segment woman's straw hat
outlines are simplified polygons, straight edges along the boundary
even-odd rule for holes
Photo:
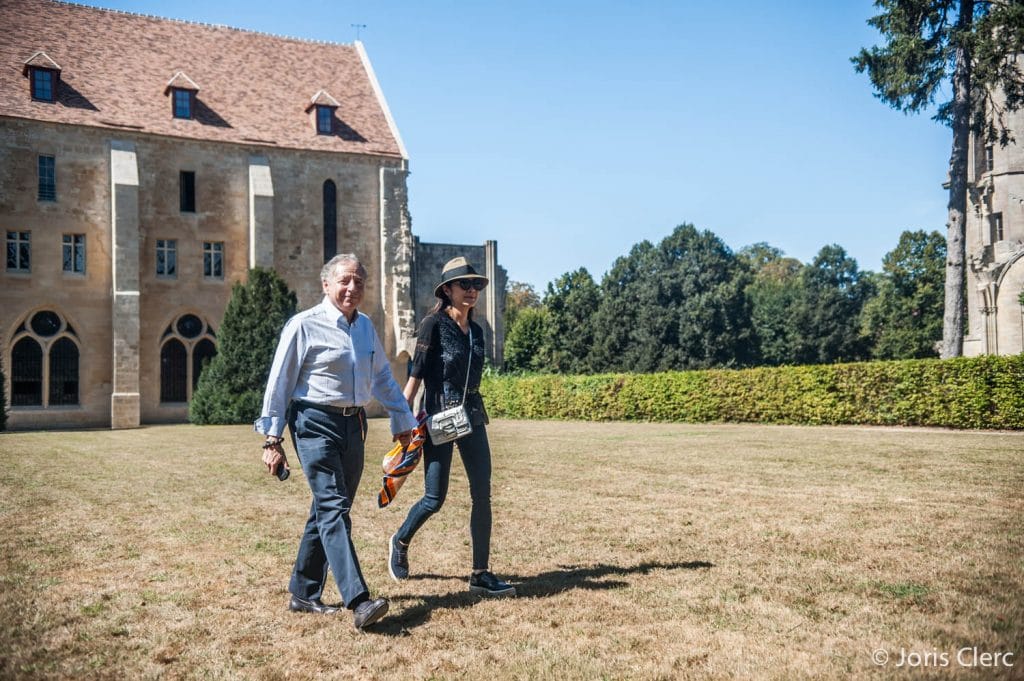
[[[434,292],[436,297],[442,297],[441,287],[460,279],[480,279],[487,283],[490,281],[487,277],[478,273],[468,262],[465,257],[459,256],[448,261],[443,268],[440,283],[436,285]]]

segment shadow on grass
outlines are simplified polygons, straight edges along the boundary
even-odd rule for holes
[[[604,579],[608,577],[626,577],[632,575],[645,575],[656,570],[694,570],[714,567],[712,563],[704,561],[676,562],[666,563],[649,561],[630,567],[602,564],[587,567],[567,566],[534,575],[509,574],[506,578],[516,586],[518,598],[544,598],[575,589],[604,590],[623,588],[629,585],[628,581],[621,579]],[[418,603],[386,618],[373,631],[382,635],[401,636],[409,635],[409,630],[426,623],[435,609],[457,609],[469,607],[479,602],[482,598],[463,590],[438,595],[393,597],[393,602],[418,601]],[[435,579],[442,580],[465,579],[463,575],[428,574],[417,575],[411,579]]]

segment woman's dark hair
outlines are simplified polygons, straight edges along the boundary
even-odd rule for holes
[[[439,313],[452,305],[450,298],[444,290],[444,286],[451,286],[451,283],[442,285],[437,295],[438,301],[428,314],[435,314]],[[472,322],[473,316],[474,308],[470,308],[468,315],[468,319]]]

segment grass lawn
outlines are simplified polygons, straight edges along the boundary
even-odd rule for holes
[[[386,421],[373,420],[367,444],[367,464],[353,514],[353,535],[370,588],[391,599],[391,613],[367,634],[354,631],[350,619],[287,613],[287,582],[310,494],[295,460],[291,479],[281,484],[259,466],[260,437],[246,427],[159,426],[133,430],[1,434],[0,678],[316,678],[443,679],[912,678],[1024,678],[1024,434],[883,428],[494,421],[489,428],[494,459],[492,569],[519,587],[517,599],[481,600],[467,594],[469,494],[461,464],[455,462],[447,505],[419,533],[410,550],[412,580],[392,583],[386,570],[387,540],[422,491],[422,473],[417,470],[389,509],[376,509],[380,458],[390,445]],[[332,581],[324,600],[338,599]]]

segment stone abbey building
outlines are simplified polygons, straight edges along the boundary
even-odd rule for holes
[[[322,297],[317,276],[324,261],[337,252],[356,252],[371,274],[362,310],[373,319],[401,383],[414,342],[415,324],[430,303],[433,284],[448,253],[466,254],[492,281],[477,317],[486,331],[492,361],[500,361],[505,271],[497,264],[496,243],[469,246],[422,244],[412,235],[407,198],[408,157],[363,46],[315,42],[43,0],[0,0],[0,220],[6,240],[6,262],[0,278],[0,345],[7,383],[10,427],[135,426],[141,423],[183,421],[204,360],[216,353],[218,328],[233,285],[253,266],[274,268],[298,294],[300,309],[315,304]]]

